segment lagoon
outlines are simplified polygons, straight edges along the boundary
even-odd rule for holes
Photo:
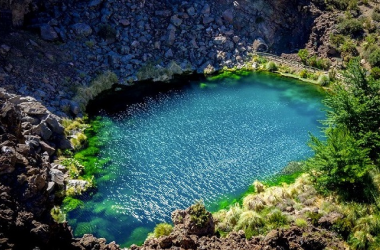
[[[97,177],[98,193],[84,201],[84,207],[69,213],[68,218],[76,236],[80,236],[84,233],[91,233],[98,237],[104,237],[111,241],[115,240],[124,247],[136,243],[142,243],[148,232],[153,231],[154,225],[161,222],[171,222],[170,215],[176,209],[184,209],[201,198],[209,209],[214,209],[221,200],[232,199],[243,193],[255,179],[264,179],[281,171],[289,162],[305,159],[312,154],[307,145],[310,133],[321,136],[318,121],[324,119],[325,115],[322,102],[323,92],[319,87],[268,74],[251,73],[247,75],[233,75],[233,77],[214,77],[201,82],[193,82],[184,89],[162,93],[154,97],[146,98],[144,102],[129,105],[124,111],[112,114],[102,113],[102,120],[105,125],[100,130],[98,136],[103,145],[100,151],[100,157],[111,159],[103,168],[105,174]]]

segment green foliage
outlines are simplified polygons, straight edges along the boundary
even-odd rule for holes
[[[318,83],[322,86],[328,86],[330,82],[330,81],[329,77],[326,75],[320,75],[318,79]]]
[[[322,214],[315,212],[309,212],[306,214],[308,218],[309,218],[311,223],[315,226],[319,225],[318,224],[319,219],[323,216]]]
[[[330,34],[330,43],[336,47],[337,48],[338,48],[345,42],[346,38],[341,34]]]
[[[326,5],[331,9],[346,10],[348,8],[349,4],[349,0],[325,0]]]
[[[380,68],[378,67],[373,67],[371,70],[371,76],[376,80],[380,79]]]
[[[69,176],[74,179],[78,178],[83,172],[84,168],[84,166],[79,163],[80,162],[73,158],[64,158],[60,163],[68,169]]]
[[[302,62],[305,63],[306,63],[306,62],[309,57],[309,53],[307,49],[301,49],[298,51],[298,55]]]
[[[267,221],[270,225],[271,228],[276,228],[284,226],[289,224],[289,221],[286,215],[281,212],[280,210],[276,209],[269,213],[267,217]]]
[[[295,225],[302,228],[307,227],[307,225],[308,225],[306,220],[302,218],[297,218],[295,221]]]
[[[299,73],[300,77],[303,78],[307,78],[308,74],[308,71],[306,69],[302,69]]]
[[[51,209],[51,212],[50,213],[55,222],[60,223],[62,223],[66,221],[66,217],[65,214],[59,207],[55,206]]]
[[[380,22],[380,10],[377,6],[373,11],[371,16],[374,21],[379,22]]]
[[[380,48],[375,49],[371,54],[370,52],[369,59],[369,63],[370,63],[372,67],[379,67],[380,65]]]
[[[374,168],[373,160],[377,159],[380,146],[380,137],[379,133],[380,121],[379,113],[380,111],[380,99],[378,94],[380,91],[380,85],[378,81],[366,77],[366,73],[360,65],[359,59],[356,58],[349,63],[347,72],[345,74],[345,85],[339,84],[333,85],[332,94],[324,101],[328,108],[328,118],[325,123],[329,127],[324,131],[327,139],[324,143],[315,137],[311,137],[310,147],[314,150],[315,154],[307,163],[307,167],[314,170],[315,181],[319,190],[324,192],[329,191],[337,191],[343,198],[364,200],[369,201],[373,200],[371,181],[369,175],[370,171]]]
[[[61,208],[64,213],[67,213],[74,210],[78,208],[82,208],[84,204],[81,200],[72,197],[66,196],[68,197],[65,197],[62,203],[62,207]]]
[[[239,219],[235,228],[236,232],[238,230],[242,230],[246,233],[246,238],[250,238],[254,235],[256,235],[260,233],[261,229],[264,225],[264,220],[262,216],[256,212],[254,211],[250,210],[246,211],[241,214]]]
[[[329,190],[337,191],[346,196],[355,196],[362,197],[360,192],[365,185],[369,169],[372,167],[372,162],[368,156],[369,150],[361,147],[362,142],[356,139],[344,128],[337,127],[335,128],[331,128],[326,131],[327,141],[323,142],[313,136],[309,145],[314,150],[315,154],[307,163],[309,166],[319,173],[314,176],[317,184],[317,188],[322,191]]]
[[[273,72],[277,70],[278,69],[277,65],[273,62],[268,62],[266,65],[266,70],[271,71],[269,72]]]
[[[363,32],[363,28],[362,24],[359,20],[355,19],[344,19],[343,21],[338,24],[337,28],[340,34],[346,35],[348,36],[355,37],[362,34]]]
[[[159,225],[158,223],[154,229],[154,230],[153,234],[155,238],[158,238],[162,236],[168,236],[173,230],[173,226],[171,224],[165,223],[160,223]]]
[[[201,227],[205,225],[209,220],[209,214],[206,209],[202,200],[201,200],[199,201],[198,201],[193,205],[190,207],[190,211],[189,212],[191,217],[191,221],[195,223],[197,225],[195,226]]]

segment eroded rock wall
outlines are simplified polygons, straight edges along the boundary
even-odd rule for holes
[[[42,249],[95,249],[92,247],[97,245],[97,249],[119,249],[115,243],[107,245],[105,240],[95,238],[91,235],[87,235],[81,239],[73,239],[69,226],[65,223],[59,224],[53,221],[50,212],[54,205],[55,191],[63,184],[61,178],[54,178],[58,175],[63,176],[62,167],[56,164],[51,164],[52,156],[56,149],[65,149],[70,147],[70,143],[65,139],[62,126],[59,122],[59,118],[50,113],[47,109],[33,98],[29,97],[23,97],[7,93],[4,89],[0,89],[0,214],[0,249]]]

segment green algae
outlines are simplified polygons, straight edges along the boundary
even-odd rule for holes
[[[250,185],[245,192],[237,196],[228,196],[211,205],[209,209],[212,212],[217,212],[218,210],[227,209],[232,205],[236,204],[237,203],[241,205],[242,205],[243,199],[248,195],[253,193],[257,193],[253,185]],[[263,179],[262,182],[266,187],[279,186],[283,184],[283,183],[288,184],[294,183],[297,178],[302,175],[303,171],[297,171],[297,172],[286,174],[279,174]]]
[[[80,200],[69,196],[66,196],[63,201],[62,204],[62,212],[63,210],[66,214],[67,213],[74,210],[78,208],[82,208],[84,205],[83,201]]]
[[[137,227],[137,228],[133,230],[130,236],[127,240],[127,241],[122,244],[124,246],[129,246],[133,244],[140,245],[142,245],[147,237],[151,230],[149,228],[145,227]]]
[[[87,142],[84,149],[80,150],[79,152],[75,153],[74,157],[80,164],[84,166],[84,173],[79,177],[82,179],[93,182],[94,180],[94,176],[98,175],[102,172],[103,168],[110,160],[109,158],[105,158],[101,159],[99,157],[100,149],[103,145],[103,141],[108,138],[100,138],[99,131],[103,128],[108,124],[106,120],[98,117],[90,122],[90,126],[84,131],[87,138]]]
[[[86,234],[90,232],[95,232],[96,230],[96,225],[91,222],[80,222],[78,223],[77,223],[74,231],[74,235],[82,235]]]

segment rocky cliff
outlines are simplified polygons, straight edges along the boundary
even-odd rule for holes
[[[100,249],[119,249],[115,244],[106,245],[104,240],[98,240],[88,234],[81,239],[73,239],[70,228],[66,223],[60,224],[54,222],[50,214],[55,202],[55,191],[59,190],[64,184],[64,169],[59,165],[52,163],[53,155],[57,149],[66,149],[71,147],[70,143],[65,139],[62,126],[59,122],[60,118],[54,115],[32,97],[23,97],[7,93],[4,89],[0,89],[0,203],[0,249],[42,249],[94,249],[93,245]]]
[[[35,31],[37,35],[15,30],[7,36],[0,37],[0,85],[19,94],[33,96],[48,106],[52,112],[63,115],[62,111],[71,115],[77,115],[76,106],[72,101],[76,88],[89,85],[92,77],[107,70],[115,72],[123,83],[144,79],[167,80],[175,74],[198,72],[213,72],[224,67],[239,67],[257,50],[280,54],[284,52],[293,52],[300,48],[304,48],[310,37],[315,19],[322,14],[320,1],[314,0],[212,0],[181,1],[169,0],[150,1],[138,0],[103,0],[81,1],[67,0],[61,1],[17,0],[10,5],[2,4],[3,8],[12,9],[14,26],[22,23],[24,28]],[[0,0],[1,3],[9,3],[9,0]]]

